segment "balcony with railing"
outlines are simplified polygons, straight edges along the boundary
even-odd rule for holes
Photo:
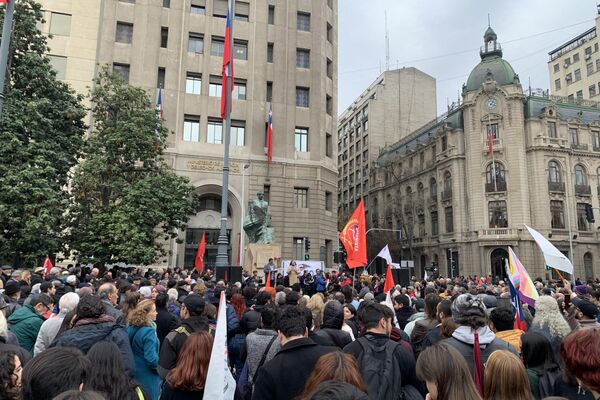
[[[442,197],[442,201],[445,201],[452,200],[452,190],[450,189],[442,192],[441,197]]]
[[[551,192],[564,193],[565,191],[565,186],[564,182],[548,182],[548,190]]]
[[[503,149],[503,144],[502,139],[498,138],[494,138],[492,143],[494,152],[495,151],[498,151]],[[489,152],[489,142],[487,139],[484,143],[483,150],[486,154]]]
[[[483,229],[478,231],[478,235],[479,239],[495,239],[493,240],[500,239],[515,238],[519,235],[517,229],[507,228],[493,228],[489,229]]]
[[[588,185],[575,185],[575,194],[578,196],[591,196],[591,187]]]
[[[487,193],[501,192],[505,192],[507,190],[507,186],[505,181],[499,181],[495,183],[494,182],[488,183],[485,184],[485,189]]]
[[[588,146],[587,144],[577,143],[571,143],[571,148],[575,150],[587,151],[588,150]]]

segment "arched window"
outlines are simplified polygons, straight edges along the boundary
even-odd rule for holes
[[[553,183],[560,183],[562,180],[560,167],[559,163],[553,160],[549,162],[548,167],[548,182]]]
[[[490,163],[486,169],[486,183],[490,184],[494,184],[494,182],[499,183],[505,183],[505,169],[502,163],[496,161],[495,163]],[[495,175],[495,180],[493,179]]]
[[[598,183],[597,181],[599,188],[600,186],[600,167],[598,168],[597,169],[597,179]]]
[[[451,192],[452,190],[452,177],[449,171],[446,171],[444,174],[444,191]]]
[[[437,183],[435,178],[431,178],[430,183],[430,196],[432,199],[436,199],[437,197]]]
[[[587,184],[587,174],[585,169],[581,164],[577,164],[575,167],[575,185],[580,186],[586,186]]]

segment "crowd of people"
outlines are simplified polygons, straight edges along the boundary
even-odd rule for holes
[[[533,307],[523,304],[524,329],[517,329],[508,284],[500,279],[472,277],[412,279],[408,286],[397,285],[387,294],[383,277],[361,273],[353,279],[351,273],[298,273],[291,264],[291,273],[276,277],[276,268],[244,275],[241,283],[216,280],[209,269],[201,273],[177,268],[162,271],[70,265],[60,269],[27,271],[4,266],[0,278],[0,400],[47,400],[59,399],[151,400],[202,399],[207,386],[219,383],[207,381],[221,295],[224,291],[229,367],[236,382],[235,399],[278,400],[362,399],[499,400],[567,399],[596,400],[600,399],[600,281],[535,280],[540,297]]]

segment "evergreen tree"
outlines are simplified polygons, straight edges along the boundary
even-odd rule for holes
[[[47,40],[37,27],[43,18],[41,6],[33,0],[19,0],[16,5],[5,91],[5,104],[0,120],[0,260],[13,263],[18,266],[25,263],[30,265],[39,261],[47,254],[52,254],[63,249],[64,216],[68,205],[67,188],[70,170],[77,162],[83,142],[85,110],[81,104],[82,99],[65,83],[58,81],[47,56]],[[0,27],[4,17],[3,7],[0,11]]]
[[[69,213],[69,246],[80,261],[85,262],[151,264],[166,254],[165,240],[176,237],[178,229],[185,229],[188,216],[196,212],[197,198],[187,179],[176,175],[164,162],[163,151],[166,145],[167,132],[146,92],[142,89],[127,85],[119,75],[104,67],[97,78],[91,95],[92,105],[93,128],[86,140],[83,161],[76,167],[72,183],[72,206]]]

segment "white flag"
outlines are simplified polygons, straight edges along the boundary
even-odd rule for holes
[[[540,248],[544,256],[545,262],[547,267],[557,269],[573,275],[573,266],[571,262],[568,258],[540,233],[526,225],[525,225],[528,230]]]
[[[378,257],[384,258],[387,262],[388,263],[386,264],[391,266],[392,262],[392,259],[389,250],[388,245],[386,245],[379,253],[377,256]]]
[[[424,278],[422,279],[427,280],[428,279],[428,275],[427,271],[425,271],[424,276]]]
[[[235,392],[236,384],[228,366],[227,335],[227,323],[226,308],[225,291],[222,290],[220,300],[217,321],[215,334],[205,386],[203,400],[233,400]]]

